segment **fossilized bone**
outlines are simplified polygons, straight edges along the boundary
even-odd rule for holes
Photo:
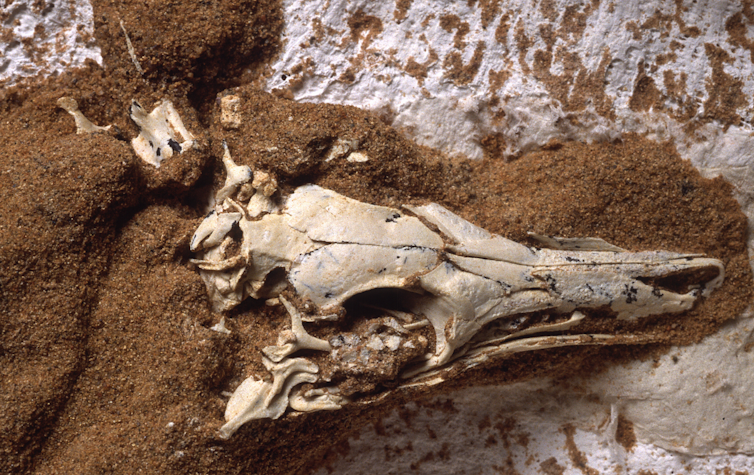
[[[483,230],[437,204],[404,207],[404,211],[362,203],[314,185],[299,186],[289,197],[279,196],[273,176],[234,163],[226,146],[223,158],[226,174],[225,184],[215,195],[216,206],[195,231],[190,246],[201,258],[192,260],[199,268],[214,309],[219,312],[233,308],[246,298],[271,298],[282,303],[291,317],[291,329],[280,332],[276,344],[263,348],[262,361],[270,376],[266,379],[248,378],[237,387],[227,405],[221,436],[228,438],[243,424],[254,419],[281,417],[288,409],[299,412],[337,409],[350,401],[334,381],[340,375],[393,377],[385,370],[390,367],[398,380],[396,387],[442,383],[444,369],[450,364],[456,374],[490,359],[518,352],[557,347],[642,342],[640,335],[566,334],[586,318],[578,309],[608,307],[620,320],[684,311],[720,285],[725,277],[722,262],[699,255],[668,252],[629,252],[596,238],[565,239],[531,235],[543,248],[526,246]],[[135,152],[145,161],[159,168],[160,161],[195,145],[170,101],[163,101],[149,115],[134,101],[129,111],[141,134],[132,141]],[[360,330],[340,333],[326,341],[308,333],[303,322],[343,320],[345,301],[375,289],[406,290],[396,298],[401,308],[379,308],[380,317],[373,318]],[[695,285],[682,294],[649,283],[654,279],[698,271]],[[77,133],[106,131],[83,117],[74,99],[65,97],[57,102],[76,119]],[[551,320],[530,321],[531,312],[548,311],[569,316]],[[313,356],[294,356],[301,351],[318,354],[331,368],[322,373]],[[290,288],[307,311],[297,308],[280,293]],[[338,154],[348,154],[356,144],[342,142]],[[232,246],[235,227],[241,231],[241,246]],[[223,319],[211,329],[227,335]],[[431,328],[434,345],[420,331]],[[285,279],[271,278],[279,268],[285,272]]]
[[[272,376],[272,383],[248,378],[231,397],[221,433],[226,438],[249,419],[282,416],[281,402],[295,393],[289,405],[293,410],[335,409],[347,402],[310,359],[292,356],[301,350],[330,353],[328,357],[346,372],[368,371],[374,355],[410,350],[430,343],[422,336],[411,336],[416,329],[429,324],[433,330],[434,350],[409,362],[400,370],[401,386],[440,382],[439,371],[449,363],[468,368],[498,355],[562,346],[609,344],[619,340],[615,335],[559,334],[579,324],[585,317],[578,309],[607,307],[620,319],[634,319],[650,315],[680,312],[691,308],[699,295],[706,296],[723,282],[724,270],[721,261],[699,255],[668,252],[629,252],[597,238],[569,239],[532,235],[543,248],[530,247],[487,232],[437,204],[404,207],[404,211],[362,203],[315,185],[300,186],[288,198],[273,194],[276,184],[269,176],[234,163],[226,146],[223,160],[227,175],[226,183],[217,193],[215,207],[195,232],[190,247],[202,257],[193,261],[199,268],[215,311],[230,310],[246,298],[279,298],[292,317],[292,329],[280,335],[276,346],[264,348],[264,360]],[[401,308],[382,309],[384,316],[362,334],[344,334],[326,341],[307,334],[303,322],[347,319],[343,307],[347,300],[374,289],[405,289],[398,297]],[[653,279],[705,270],[706,279],[681,294],[650,284]],[[528,323],[527,314],[547,310],[572,316],[557,321]],[[299,311],[280,294],[291,288],[299,300],[310,303],[308,312]],[[232,246],[231,230],[237,227],[242,235],[240,246]],[[297,392],[295,386],[304,380],[319,387]],[[276,268],[285,271],[285,279],[268,279]],[[307,368],[292,373],[286,362]],[[641,339],[623,335],[621,342]],[[436,233],[425,222],[439,229]]]
[[[58,99],[57,103],[59,107],[63,108],[65,110],[74,118],[77,129],[76,133],[80,135],[90,133],[105,132],[111,129],[111,125],[103,127],[95,125],[87,118],[83,114],[79,109],[77,101],[71,97],[66,96]]]
[[[147,113],[138,102],[133,100],[129,110],[131,118],[140,130],[140,134],[132,140],[132,146],[139,157],[146,162],[158,168],[163,160],[171,157],[174,152],[180,153],[193,147],[195,143],[195,138],[185,127],[180,117],[171,101],[165,100],[158,103],[151,113]]]
[[[130,117],[139,128],[140,132],[131,142],[136,155],[150,165],[159,168],[162,160],[169,158],[176,152],[181,153],[194,147],[196,143],[195,137],[187,130],[174,106],[171,101],[167,100],[160,101],[151,112],[147,113],[137,101],[133,100],[129,110]],[[58,99],[57,104],[73,116],[77,129],[77,134],[105,132],[111,129],[112,125],[103,127],[95,125],[80,112],[76,99],[66,96]]]

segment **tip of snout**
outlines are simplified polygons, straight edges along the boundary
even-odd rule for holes
[[[701,265],[705,268],[717,270],[717,276],[703,284],[703,288],[701,290],[701,295],[705,298],[709,296],[711,292],[721,286],[724,281],[725,275],[725,269],[721,260],[709,258],[702,258],[698,260],[700,265]]]
[[[653,285],[680,293],[690,292],[695,296],[701,295],[706,298],[716,289],[722,285],[725,277],[725,269],[722,261],[713,258],[690,256],[686,256],[670,261],[675,270],[662,277],[653,279]]]

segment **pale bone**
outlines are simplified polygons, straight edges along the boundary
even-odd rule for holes
[[[292,410],[302,412],[310,412],[324,410],[333,410],[340,409],[346,401],[346,399],[336,394],[328,388],[317,388],[304,391],[295,388],[291,395],[289,403]]]
[[[276,346],[271,346],[265,347],[262,351],[272,362],[279,362],[285,357],[303,349],[309,349],[321,351],[330,351],[332,346],[326,341],[312,336],[307,333],[303,326],[301,315],[296,308],[291,305],[283,296],[278,296],[279,300],[285,307],[291,317],[292,323],[292,327],[290,331],[285,331],[280,334]]]
[[[130,117],[140,129],[140,134],[132,140],[132,145],[137,155],[145,162],[159,168],[162,161],[171,157],[174,151],[181,153],[192,148],[195,144],[195,137],[187,130],[171,101],[164,100],[157,104],[151,113],[147,114],[139,103],[134,100],[130,107]]]
[[[482,364],[499,356],[546,349],[574,346],[596,346],[636,344],[652,342],[648,339],[630,335],[619,336],[602,334],[579,334],[577,335],[561,335],[537,336],[509,341],[490,347],[485,346],[470,349],[453,362],[453,369],[457,372]],[[444,368],[439,367],[421,372],[420,377],[408,378],[398,387],[405,388],[420,386],[424,387],[438,384],[447,380],[441,375]]]
[[[359,141],[355,139],[348,140],[340,138],[338,138],[331,148],[326,158],[325,157],[325,162],[328,162],[334,159],[345,157],[358,148],[359,144]]]
[[[219,206],[238,189],[241,185],[249,182],[253,176],[252,170],[247,166],[240,166],[235,164],[230,155],[227,143],[223,140],[224,154],[222,158],[226,173],[226,177],[224,185],[216,194],[216,202]]]
[[[247,213],[237,213],[230,196],[215,211],[226,219],[210,214],[192,239],[192,249],[203,249],[203,259],[195,259],[216,311],[231,309],[245,298],[279,298],[291,314],[295,340],[306,334],[302,321],[342,316],[346,299],[376,288],[402,289],[403,308],[420,318],[400,327],[407,331],[430,323],[435,333],[435,350],[403,370],[401,387],[435,384],[444,380],[443,372],[451,361],[454,369],[464,370],[501,355],[546,348],[644,342],[642,338],[630,335],[545,335],[570,329],[585,319],[579,309],[608,307],[621,319],[634,319],[650,315],[681,312],[690,308],[700,295],[707,297],[725,279],[722,262],[695,254],[665,252],[628,252],[597,238],[552,238],[536,235],[531,236],[554,250],[529,247],[485,231],[437,204],[404,207],[415,216],[394,209],[362,203],[314,185],[303,186],[252,221]],[[717,271],[716,276],[683,294],[647,285],[639,279],[661,277],[700,269]],[[246,395],[245,419],[279,416],[286,409],[262,404],[267,383],[246,380],[238,390]],[[517,329],[516,317],[543,310],[572,314],[571,319]],[[238,255],[226,258],[223,243],[214,247],[229,225],[238,224],[243,238]],[[279,293],[287,287],[293,289],[301,300],[316,304],[315,315],[301,316]],[[290,361],[307,361],[289,356],[298,349],[282,335],[277,351],[267,347],[265,352],[280,360],[279,367]],[[284,270],[284,278],[273,286],[265,281],[276,268]],[[490,323],[508,322],[505,336],[495,335]],[[297,401],[294,406],[311,410],[319,404]],[[334,397],[326,396],[323,408],[340,404]],[[229,159],[224,161],[229,177],[236,165]],[[440,233],[433,232],[418,217],[435,226]],[[323,383],[311,373],[303,379]],[[234,190],[246,185],[231,179]],[[326,351],[325,344],[317,343],[317,350]],[[316,397],[333,394],[329,388]],[[238,402],[231,413],[240,411]]]
[[[129,36],[125,28],[124,24],[122,20],[120,20],[120,27],[124,34],[129,55],[134,65],[138,72],[143,76],[144,72],[136,56],[135,51]]]
[[[112,126],[110,125],[104,127],[95,125],[85,117],[79,109],[77,101],[70,97],[61,97],[57,102],[58,106],[65,110],[74,117],[75,122],[77,129],[77,134],[84,134],[108,131]]]
[[[318,366],[303,358],[292,358],[280,363],[274,363],[263,357],[263,363],[272,376],[272,381],[258,380],[252,377],[248,378],[235,390],[227,404],[225,414],[226,423],[219,430],[221,437],[228,438],[242,425],[250,420],[263,418],[278,419],[289,406],[289,393],[296,386],[305,382],[313,383],[317,381]]]
[[[221,98],[220,103],[221,116],[220,121],[222,126],[227,129],[238,129],[241,125],[241,116],[239,112],[240,102],[239,96],[235,95],[228,95]]]
[[[222,317],[219,323],[216,324],[210,328],[210,330],[223,334],[229,334],[232,332],[226,327],[225,322],[225,317]]]

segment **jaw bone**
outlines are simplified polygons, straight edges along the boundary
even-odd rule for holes
[[[245,298],[278,298],[283,290],[291,291],[306,308],[298,309],[282,298],[292,318],[293,329],[279,338],[277,346],[265,348],[276,387],[285,388],[285,404],[293,410],[335,409],[348,399],[333,396],[339,388],[328,384],[331,379],[313,370],[299,376],[274,370],[289,361],[310,361],[309,357],[295,356],[300,349],[313,352],[349,374],[374,374],[372,365],[413,349],[416,353],[428,346],[426,338],[416,335],[427,324],[434,332],[434,350],[401,364],[399,387],[441,382],[445,368],[467,369],[492,358],[523,351],[566,346],[641,343],[647,340],[633,335],[555,334],[576,329],[586,319],[579,309],[609,308],[618,318],[632,320],[651,315],[682,312],[723,283],[724,269],[721,261],[697,255],[660,251],[631,253],[597,238],[551,238],[534,235],[544,248],[530,247],[485,231],[439,205],[406,206],[404,211],[359,202],[314,185],[299,186],[290,196],[273,198],[275,191],[263,194],[273,204],[252,214],[246,211],[262,192],[249,185],[255,175],[233,163],[228,152],[224,158],[228,178],[213,212],[199,227],[192,241],[192,249],[203,253],[193,261],[199,268],[216,311],[229,310]],[[343,318],[346,301],[377,289],[394,289],[409,323],[404,326],[396,323],[378,334],[340,334],[344,352],[307,333],[303,323]],[[280,416],[286,410],[259,401],[276,400],[266,383],[248,379],[237,389],[229,421],[245,420]],[[528,324],[525,315],[542,311],[571,316],[563,321]],[[228,247],[231,227],[240,230],[240,245]],[[678,292],[678,286],[664,284],[687,277],[691,285]],[[304,380],[314,386],[302,393],[294,388]],[[490,325],[497,325],[503,333],[488,332]],[[224,249],[236,248],[237,256],[228,256]],[[289,402],[287,393],[296,394]]]

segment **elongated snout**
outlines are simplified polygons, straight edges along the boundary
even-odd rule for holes
[[[623,252],[597,253],[562,253],[574,255],[560,256],[559,264],[536,267],[532,275],[548,284],[548,292],[557,299],[557,307],[567,311],[579,308],[595,308],[608,305],[621,319],[631,319],[651,315],[682,312],[691,308],[699,296],[708,296],[710,292],[721,285],[724,279],[724,266],[720,260],[694,255],[685,255],[660,251],[636,253]]]

